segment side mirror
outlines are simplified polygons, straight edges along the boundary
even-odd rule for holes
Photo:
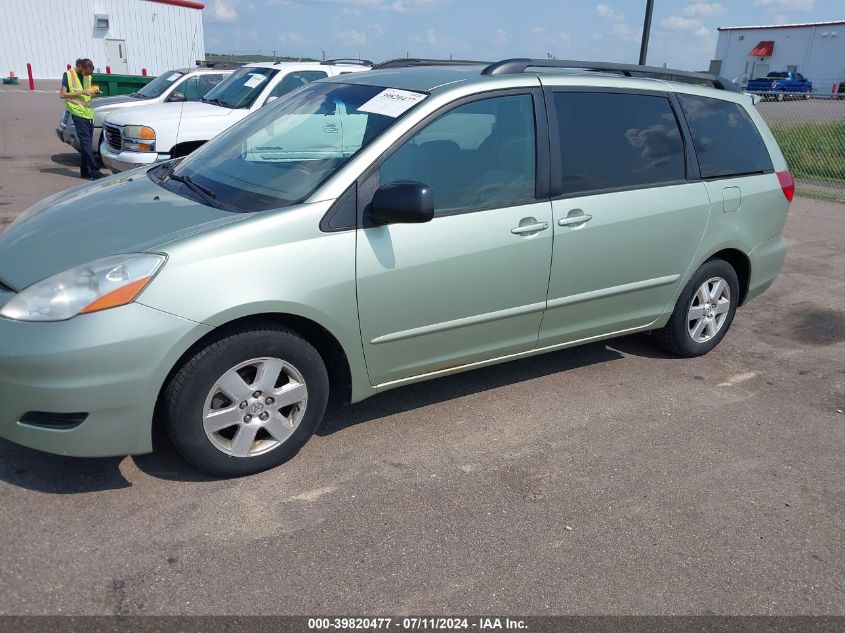
[[[180,92],[173,92],[168,98],[168,102],[186,102],[187,99],[184,93]]]
[[[422,223],[432,221],[434,214],[434,198],[431,189],[425,184],[412,181],[397,181],[382,186],[375,192],[371,205],[369,215],[370,219],[377,224],[404,223]]]

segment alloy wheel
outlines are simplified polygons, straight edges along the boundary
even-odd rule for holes
[[[278,447],[293,435],[303,418],[307,406],[308,390],[302,374],[291,364],[279,358],[266,357],[252,359],[239,364],[225,372],[215,383],[206,397],[203,409],[203,426],[207,437],[214,447],[222,452],[236,457],[251,457],[264,454]]]
[[[728,316],[731,304],[730,287],[726,280],[720,277],[713,277],[704,282],[695,293],[688,311],[687,320],[688,334],[695,343],[703,343],[711,339],[722,329]]]

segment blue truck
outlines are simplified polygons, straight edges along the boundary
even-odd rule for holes
[[[812,92],[812,82],[805,79],[799,72],[770,72],[766,77],[749,80],[745,91],[782,101],[786,98],[800,98],[809,99]]]

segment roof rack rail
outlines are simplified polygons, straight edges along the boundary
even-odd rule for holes
[[[482,71],[482,75],[498,75],[523,73],[529,68],[554,68],[577,69],[598,72],[618,73],[628,77],[640,77],[660,79],[688,83],[697,83],[710,85],[717,89],[735,92],[741,92],[741,88],[734,83],[727,79],[716,75],[649,66],[604,62],[569,60],[515,58],[504,60],[490,64]]]
[[[364,59],[350,58],[338,58],[334,59],[329,59],[319,62],[323,65],[348,64],[353,65],[373,66],[373,62],[369,60]]]
[[[491,63],[486,61],[443,59],[411,58],[397,58],[384,61],[374,66],[373,70],[393,68],[424,66],[464,65],[488,65]]]

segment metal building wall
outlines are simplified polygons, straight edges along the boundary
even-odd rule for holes
[[[782,28],[765,28],[726,30],[719,31],[715,59],[722,60],[720,75],[730,79],[750,75],[753,63],[761,59],[749,56],[749,52],[761,41],[775,41],[773,53],[769,59],[770,71],[786,71],[788,65],[795,65],[800,73],[813,82],[814,93],[829,93],[833,84],[845,80],[845,24],[819,25]]]
[[[32,64],[34,77],[38,79],[59,79],[69,63],[81,57],[91,58],[97,70],[104,73],[107,63],[105,39],[125,40],[129,74],[140,74],[143,67],[153,76],[171,68],[194,66],[196,60],[204,58],[202,10],[145,0],[2,0],[2,18],[0,22],[0,75],[7,76],[10,70],[25,78],[27,61]],[[95,29],[95,15],[109,15],[109,30],[105,31]]]

